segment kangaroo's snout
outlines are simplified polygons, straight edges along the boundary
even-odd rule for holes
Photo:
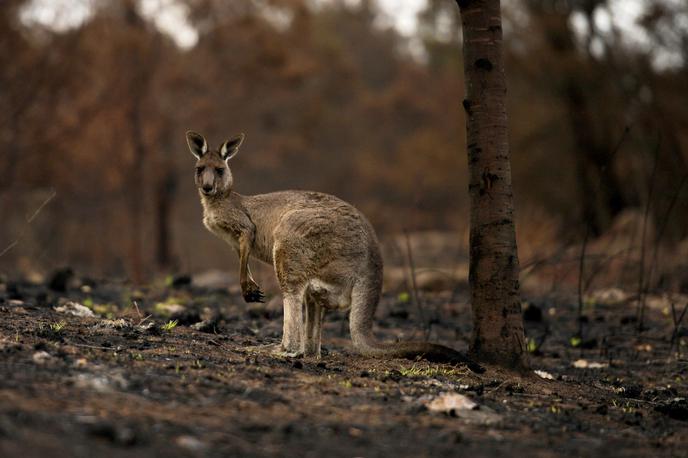
[[[207,167],[207,166],[202,169],[197,184],[199,188],[203,195],[210,196],[214,194],[218,189],[216,185],[217,181],[213,167]]]

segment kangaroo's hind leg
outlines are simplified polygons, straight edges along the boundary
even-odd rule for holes
[[[304,299],[303,294],[284,293],[283,297],[284,307],[284,313],[283,334],[281,348],[288,354],[295,356],[303,352],[304,316],[303,303]]]
[[[322,322],[325,309],[321,299],[318,294],[307,293],[305,299],[305,310],[306,314],[305,327],[305,334],[303,340],[304,347],[303,348],[304,356],[309,357],[314,357],[319,358],[321,355],[321,334]]]

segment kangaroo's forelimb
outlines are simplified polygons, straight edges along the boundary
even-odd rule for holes
[[[258,284],[253,279],[250,274],[248,263],[255,236],[255,231],[244,231],[239,237],[239,246],[238,250],[239,254],[240,270],[240,283],[243,297],[246,302],[264,302],[265,297]]]

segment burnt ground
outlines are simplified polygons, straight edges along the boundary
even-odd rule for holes
[[[462,367],[401,360],[379,361],[360,357],[351,352],[345,314],[329,314],[323,338],[327,353],[320,361],[282,357],[272,352],[282,333],[279,298],[265,305],[246,306],[239,296],[223,289],[194,288],[181,279],[176,287],[161,285],[136,290],[124,283],[90,282],[58,293],[44,285],[6,282],[0,285],[0,457],[91,456],[501,456],[686,456],[688,445],[688,361],[670,347],[674,325],[661,300],[646,310],[647,329],[637,338],[634,306],[624,301],[613,305],[586,301],[582,338],[575,338],[578,327],[575,301],[530,298],[533,305],[525,312],[532,367],[553,376],[552,381],[531,373],[521,376],[490,367],[479,376]],[[441,292],[423,294],[423,317],[432,323],[429,338],[465,350],[470,328],[470,312],[462,293]],[[377,334],[385,340],[420,338],[424,334],[408,294],[386,295],[378,311]],[[442,393],[461,393],[480,405],[476,410],[431,411],[426,404]],[[55,310],[68,300],[77,302],[96,312],[94,317],[80,317]],[[685,354],[686,336],[683,327],[674,340]]]

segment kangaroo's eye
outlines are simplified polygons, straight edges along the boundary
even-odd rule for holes
[[[217,168],[215,169],[218,175],[221,176],[222,176],[224,172],[224,168]]]
[[[204,168],[205,167],[196,167],[196,174],[199,175],[203,172]]]

